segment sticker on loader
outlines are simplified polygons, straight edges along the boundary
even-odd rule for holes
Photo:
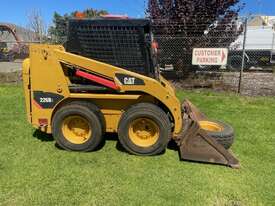
[[[144,81],[143,80],[129,75],[121,74],[116,74],[117,79],[124,85],[145,85]]]
[[[39,106],[39,108],[46,109],[54,108],[56,104],[64,98],[64,96],[53,93],[47,92],[38,91],[34,91],[33,93],[35,105]]]

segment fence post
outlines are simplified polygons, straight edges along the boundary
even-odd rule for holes
[[[241,93],[241,89],[242,81],[243,73],[245,62],[245,57],[246,51],[245,53],[246,45],[247,33],[248,21],[248,17],[246,17],[245,22],[244,31],[243,46],[242,59],[242,63],[240,72],[239,79],[238,91],[239,95]]]

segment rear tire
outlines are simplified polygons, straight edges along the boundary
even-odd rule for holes
[[[159,154],[165,151],[169,140],[171,136],[171,125],[168,117],[164,111],[155,105],[150,103],[139,103],[129,108],[122,116],[119,124],[118,133],[118,137],[121,144],[125,149],[127,151],[132,154],[144,156],[150,156]]]
[[[71,103],[70,105],[64,106],[58,110],[55,114],[53,118],[52,126],[53,132],[53,136],[57,143],[60,147],[66,150],[73,151],[79,151],[86,152],[95,150],[99,145],[103,139],[102,134],[103,129],[99,117],[89,107],[81,104]]]

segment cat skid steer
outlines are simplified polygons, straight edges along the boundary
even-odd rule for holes
[[[233,142],[234,134],[232,127],[221,122],[210,120],[195,107],[192,103],[187,100],[181,103],[177,97],[173,86],[159,74],[158,69],[155,50],[150,28],[149,20],[117,19],[80,19],[69,22],[68,40],[64,46],[58,45],[43,45],[35,44],[30,46],[30,57],[23,62],[23,75],[25,96],[28,120],[35,128],[52,135],[59,146],[70,151],[80,151],[84,152],[96,150],[104,139],[104,132],[117,133],[120,144],[131,154],[140,155],[155,155],[163,153],[167,147],[169,141],[175,141],[179,148],[181,159],[225,165],[234,168],[239,168],[239,162],[232,154],[229,149]]]

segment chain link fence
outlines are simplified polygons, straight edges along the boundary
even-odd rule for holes
[[[198,70],[211,70],[240,71],[243,66],[245,71],[262,70],[268,70],[275,64],[275,58],[274,43],[275,45],[274,25],[250,25],[249,20],[257,17],[244,17],[225,22],[207,23],[194,26],[185,25],[181,22],[174,22],[172,23],[161,20],[153,20],[153,31],[155,40],[159,43],[159,59],[161,67],[165,69],[167,65],[170,70],[172,65],[176,71],[181,70],[187,71]],[[226,64],[220,65],[206,65],[202,64],[196,66],[192,64],[193,51],[197,48],[226,48],[228,51],[228,56]],[[244,65],[242,64],[244,58]]]
[[[213,87],[216,85],[222,85],[234,91],[255,95],[275,94],[275,80],[272,74],[275,67],[275,32],[274,28],[275,22],[269,21],[258,16],[251,16],[247,17],[243,17],[223,19],[221,21],[200,23],[195,25],[189,25],[184,22],[180,22],[163,20],[153,20],[153,29],[154,37],[159,47],[159,62],[162,73],[169,79],[180,81],[184,86],[203,87]],[[197,85],[193,82],[197,80]]]

